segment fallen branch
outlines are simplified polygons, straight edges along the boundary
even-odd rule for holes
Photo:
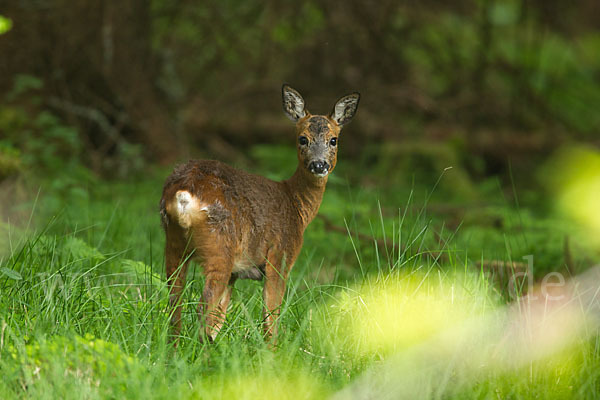
[[[398,243],[393,243],[388,240],[379,239],[374,237],[370,235],[364,234],[360,232],[355,232],[356,236],[359,240],[371,243],[375,242],[379,248],[392,248],[399,251],[403,250],[402,246]],[[344,227],[334,224],[329,218],[322,214],[318,214],[317,217],[323,221],[325,226],[325,230],[352,236],[353,233]]]

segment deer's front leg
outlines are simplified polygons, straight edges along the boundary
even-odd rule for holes
[[[205,283],[202,296],[202,300],[199,307],[199,314],[200,320],[204,322],[204,335],[209,341],[214,341],[226,318],[227,307],[229,303],[234,280],[231,279],[231,268],[225,268],[225,272],[216,268],[207,271]]]
[[[267,258],[267,262],[265,268],[265,282],[263,292],[264,307],[263,308],[263,326],[265,339],[270,342],[270,346],[275,346],[277,341],[278,327],[278,320],[281,310],[281,306],[285,292],[287,276],[290,268],[286,267],[286,265],[284,257],[272,255]]]

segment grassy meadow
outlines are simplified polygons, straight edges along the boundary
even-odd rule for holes
[[[591,267],[598,258],[598,242],[574,220],[560,213],[536,191],[492,179],[473,184],[462,178],[459,171],[434,167],[427,173],[384,174],[384,160],[369,173],[353,171],[352,163],[341,156],[337,169],[331,178],[319,216],[306,231],[303,250],[291,274],[282,311],[280,340],[276,351],[269,350],[261,335],[261,282],[237,281],[225,326],[213,345],[198,341],[197,303],[204,283],[200,265],[191,267],[185,292],[184,327],[177,351],[168,344],[169,322],[163,260],[164,239],[158,216],[158,202],[168,169],[148,167],[124,178],[102,180],[76,164],[37,178],[29,176],[15,180],[3,193],[2,204],[7,216],[0,227],[0,398],[86,398],[271,399],[422,398],[445,399],[600,398],[600,344],[591,305],[567,301],[539,325],[519,317],[519,297],[528,291],[527,277],[510,278],[532,258],[531,280],[536,287],[549,271],[559,271],[567,281]],[[293,173],[295,157],[292,149],[257,146],[251,150],[253,162],[245,167],[277,180]]]

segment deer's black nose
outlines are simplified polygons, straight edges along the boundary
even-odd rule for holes
[[[327,172],[329,167],[329,165],[324,161],[314,161],[309,164],[309,170],[314,174],[322,174]]]

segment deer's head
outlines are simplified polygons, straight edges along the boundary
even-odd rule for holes
[[[335,167],[337,159],[338,137],[343,126],[351,121],[357,110],[360,96],[357,92],[341,97],[335,104],[330,115],[311,115],[305,108],[305,102],[301,95],[288,85],[282,85],[283,107],[286,114],[292,121],[296,122],[298,157],[300,163],[315,179],[324,179]]]

